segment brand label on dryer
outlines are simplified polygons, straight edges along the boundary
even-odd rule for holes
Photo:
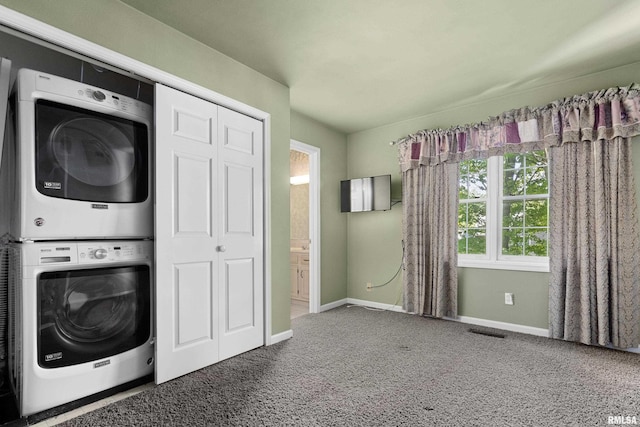
[[[97,368],[105,366],[110,364],[110,360],[107,360],[103,361],[94,363],[94,368]]]
[[[58,352],[54,353],[45,355],[45,362],[48,362],[60,359],[63,357],[62,354],[62,352]]]
[[[94,209],[108,209],[108,205],[106,204],[93,204],[90,206]]]
[[[47,189],[60,190],[61,188],[61,183],[59,182],[51,182],[45,181],[44,184],[44,188]]]

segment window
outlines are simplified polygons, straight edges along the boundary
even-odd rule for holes
[[[541,271],[548,271],[548,163],[545,151],[536,151],[522,154],[509,154],[493,157],[486,160],[474,159],[461,162],[460,168],[458,226],[458,249],[460,266]]]

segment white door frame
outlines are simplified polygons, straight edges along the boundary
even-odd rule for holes
[[[303,143],[292,139],[290,142],[290,149],[302,152],[309,156],[309,230],[310,246],[309,250],[310,256],[309,287],[309,313],[319,313],[321,301],[321,243],[320,239],[321,233],[320,194],[320,148]]]
[[[271,118],[270,114],[199,85],[94,43],[11,9],[5,6],[0,5],[0,23],[21,33],[32,36],[69,50],[71,54],[75,52],[117,67],[155,82],[169,86],[228,108],[262,121],[264,129],[264,234],[264,252],[265,262],[264,266],[265,306],[265,344],[270,345],[275,342],[272,338],[271,253],[271,176],[270,172],[271,150]]]

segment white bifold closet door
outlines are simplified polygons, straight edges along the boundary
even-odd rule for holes
[[[156,224],[156,324],[156,383],[161,383],[257,347],[264,345],[263,227],[263,127],[260,121],[157,83],[156,88],[156,166],[155,170]]]

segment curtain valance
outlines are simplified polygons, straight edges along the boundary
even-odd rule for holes
[[[523,152],[561,145],[568,142],[590,141],[602,139],[610,140],[614,137],[632,137],[640,134],[640,85],[635,83],[625,87],[619,87],[596,91],[561,99],[542,107],[534,108],[526,107],[505,112],[497,117],[490,117],[487,122],[458,126],[447,129],[423,130],[401,139],[398,144],[400,166],[403,172],[421,165],[433,165],[446,162],[456,162],[471,158],[482,158],[512,152]]]

